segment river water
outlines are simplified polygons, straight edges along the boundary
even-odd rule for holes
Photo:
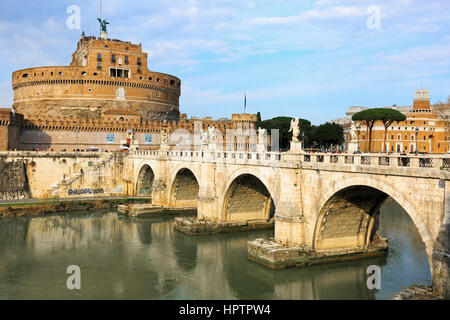
[[[272,270],[247,260],[247,241],[260,237],[273,237],[273,230],[200,236],[188,236],[173,231],[172,215],[165,213],[137,219],[126,219],[113,212],[78,212],[29,218],[16,218],[0,219],[0,299],[389,299],[404,286],[415,284],[431,284],[431,277],[424,245],[411,219],[394,201],[386,201],[381,210],[380,227],[381,233],[389,238],[389,251],[387,256],[356,261],[281,270]],[[69,290],[66,286],[68,265],[78,265],[81,271],[81,290]],[[366,270],[371,264],[381,267],[381,289],[369,290],[366,285],[367,275]]]

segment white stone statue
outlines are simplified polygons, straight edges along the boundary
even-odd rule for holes
[[[266,141],[265,141],[264,137],[266,133],[266,129],[264,129],[260,127],[259,127],[257,131],[258,135],[258,144],[265,144]]]
[[[205,130],[204,132],[203,129],[201,134],[202,140],[202,144],[208,144],[208,131]]]
[[[211,143],[215,143],[216,141],[215,130],[215,126],[211,126],[213,127],[208,127],[208,132],[209,142]]]
[[[296,119],[292,119],[290,124],[290,128],[289,132],[292,132],[292,142],[299,142],[299,140],[298,138],[300,134],[299,123],[299,118],[294,118]]]
[[[168,135],[164,129],[162,129],[161,132],[161,145],[167,145],[168,143]]]
[[[356,142],[358,138],[357,129],[357,127],[356,122],[353,121],[351,125],[350,132],[350,138],[351,142]]]

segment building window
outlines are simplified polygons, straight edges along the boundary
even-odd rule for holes
[[[110,76],[113,77],[125,78],[129,78],[129,71],[128,69],[114,68],[110,68]]]
[[[106,142],[109,143],[114,143],[114,133],[107,133],[106,138]]]
[[[102,69],[101,63],[98,63],[97,65],[97,69],[100,70]]]
[[[397,140],[401,140],[401,135],[400,134],[397,136]]]
[[[111,61],[112,63],[116,63],[116,56],[113,54],[111,57]]]
[[[140,66],[142,65],[141,60],[142,59],[138,57],[137,60],[137,65]]]
[[[141,74],[139,73],[141,73],[141,68],[139,66],[137,69],[137,73]]]
[[[97,55],[97,61],[100,62],[102,61],[102,56],[99,52]]]
[[[152,142],[152,134],[145,134],[145,144],[151,144]]]
[[[125,59],[124,62],[125,64],[129,64],[129,60],[128,56],[125,56],[124,59]]]

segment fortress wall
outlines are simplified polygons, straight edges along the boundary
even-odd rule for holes
[[[34,198],[47,197],[51,197],[51,191],[53,186],[61,182],[64,177],[67,181],[75,177],[82,172],[88,172],[90,168],[93,168],[100,163],[110,158],[112,154],[92,153],[52,153],[39,151],[39,152],[15,152],[1,153],[0,155],[6,163],[16,163],[15,168],[5,171],[0,167],[3,172],[12,172],[13,176],[8,180],[1,180],[0,189],[3,187],[7,192],[10,185],[15,190],[25,190],[22,182],[25,178],[21,178],[22,174],[28,180],[28,196]],[[23,173],[20,173],[17,162],[23,166]]]
[[[57,77],[53,79],[36,80],[12,85],[14,89],[14,109],[19,113],[24,114],[27,119],[35,115],[72,116],[99,117],[104,112],[115,110],[133,111],[144,119],[169,120],[177,120],[179,116],[179,90],[175,88],[170,88],[128,79],[117,80],[113,79],[68,79]],[[123,87],[124,97],[118,96],[118,87]]]
[[[22,131],[21,142],[21,150],[32,150],[38,148],[42,151],[46,151],[52,149],[55,151],[60,151],[66,149],[66,151],[72,151],[75,149],[81,149],[85,150],[88,147],[98,147],[100,150],[105,149],[109,151],[118,150],[122,145],[126,143],[127,135],[126,131],[113,132],[103,131],[83,131],[77,132],[60,130],[62,131],[38,130],[28,129]],[[145,143],[145,139],[146,133],[135,133],[135,144],[142,150],[159,148],[160,136],[159,132],[151,135],[152,143]],[[107,136],[113,134],[114,136],[114,142],[108,142]]]
[[[23,160],[9,161],[4,157],[0,157],[0,200],[23,199],[29,198],[30,194],[25,162]]]

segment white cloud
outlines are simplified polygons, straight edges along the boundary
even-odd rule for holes
[[[347,19],[347,18],[358,17],[365,15],[365,11],[361,7],[351,6],[346,7],[344,6],[334,6],[336,7],[325,8],[321,8],[313,9],[301,12],[297,15],[288,16],[282,17],[278,16],[272,17],[262,17],[249,19],[247,23],[251,25],[257,26],[278,25],[290,25],[299,23],[307,21],[322,20]]]

